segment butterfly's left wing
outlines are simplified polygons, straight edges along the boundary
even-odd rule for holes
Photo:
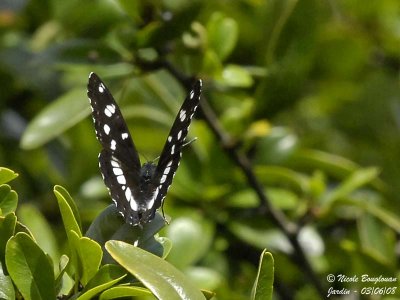
[[[161,154],[159,160],[155,173],[154,180],[154,184],[159,187],[155,190],[158,192],[155,198],[154,207],[159,208],[162,204],[162,202],[165,197],[169,187],[171,184],[176,171],[179,165],[182,153],[182,149],[191,123],[191,121],[198,106],[201,94],[202,80],[197,80],[193,87],[193,88],[183,103],[177,115],[170,131],[168,137]]]
[[[146,201],[146,195],[142,195],[140,184],[141,184],[141,168],[139,156],[121,112],[109,90],[96,74],[91,73],[89,77],[88,88],[88,95],[91,106],[96,135],[103,148],[99,156],[99,164],[102,175],[111,197],[120,212],[128,223],[135,225],[141,222],[142,218],[139,207]]]

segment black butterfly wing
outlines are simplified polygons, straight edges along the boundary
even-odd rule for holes
[[[179,165],[182,153],[182,148],[185,143],[185,139],[187,135],[194,114],[199,104],[201,94],[202,80],[197,80],[193,87],[193,88],[183,103],[177,115],[170,131],[168,137],[161,154],[159,160],[155,173],[154,179],[154,183],[157,187],[155,201],[154,205],[155,209],[159,208],[161,205],[171,184],[176,171]]]
[[[99,164],[104,181],[109,191],[111,197],[116,205],[118,210],[125,218],[130,223],[134,225],[140,217],[137,215],[138,199],[138,191],[132,188],[140,185],[140,171],[141,167],[139,157],[125,122],[119,108],[111,94],[105,85],[96,74],[91,73],[89,77],[88,88],[88,96],[92,109],[92,114],[97,138],[100,142],[103,148],[99,156]]]
[[[135,169],[139,173],[141,166],[139,157],[126,124],[120,111],[120,110],[113,97],[105,85],[95,73],[91,73],[89,76],[88,89],[88,96],[92,109],[92,113],[96,134],[97,137],[104,149],[112,153],[112,155],[120,161],[124,162],[129,167]]]

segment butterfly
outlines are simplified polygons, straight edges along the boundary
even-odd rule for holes
[[[141,165],[139,156],[121,112],[111,93],[99,77],[94,73],[90,73],[87,93],[92,110],[92,115],[97,138],[102,147],[99,157],[99,165],[103,179],[111,197],[119,212],[128,224],[141,226],[153,220],[157,209],[161,207],[180,163],[183,148],[193,116],[199,104],[201,94],[202,80],[197,80],[192,89],[184,101],[176,117],[159,158],[157,166],[154,162],[147,162]]]

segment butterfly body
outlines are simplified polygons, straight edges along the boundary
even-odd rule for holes
[[[89,77],[88,90],[88,95],[92,110],[92,115],[95,127],[96,135],[103,148],[99,155],[99,166],[105,183],[112,199],[120,213],[129,224],[141,226],[154,218],[156,210],[161,206],[180,162],[182,149],[193,116],[199,103],[201,91],[201,81],[197,81],[193,89],[184,101],[171,129],[161,154],[157,165],[152,162],[147,162],[141,165],[139,157],[129,131],[118,106],[105,85],[96,74],[91,73]]]

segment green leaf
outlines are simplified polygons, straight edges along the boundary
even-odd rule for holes
[[[21,139],[21,147],[26,150],[33,149],[38,147],[46,143],[60,134],[73,126],[90,114],[90,108],[87,100],[85,88],[81,87],[70,90],[64,94],[49,105],[43,110],[30,122]]]
[[[259,178],[269,184],[284,184],[300,193],[306,193],[309,189],[309,179],[304,174],[296,172],[291,169],[283,167],[277,166],[260,166],[255,168],[256,173]]]
[[[86,300],[92,299],[98,294],[107,289],[108,289],[124,278],[126,274],[125,270],[119,266],[113,265],[106,265],[99,269],[99,270],[93,278],[89,282],[83,291],[81,296],[77,299],[82,300]]]
[[[362,208],[370,214],[381,220],[381,222],[392,228],[394,230],[399,234],[400,234],[400,220],[397,214],[396,214],[376,205],[368,202],[354,201],[350,201],[351,204]]]
[[[272,299],[273,290],[274,274],[274,261],[273,257],[271,253],[264,250],[261,255],[260,260],[257,276],[253,287],[252,294],[252,300],[268,300]]]
[[[262,249],[266,248],[281,251],[285,253],[291,253],[293,250],[291,245],[287,238],[283,235],[281,231],[264,226],[260,226],[260,224],[250,222],[238,221],[233,221],[229,223],[229,229],[239,238],[245,242],[251,245]]]
[[[19,207],[18,214],[20,221],[24,223],[31,231],[38,245],[47,253],[51,256],[53,261],[59,261],[59,254],[57,242],[51,227],[40,211],[34,205],[28,204],[24,204]]]
[[[10,276],[6,275],[5,274],[3,264],[0,260],[0,299],[8,300],[12,300],[16,299],[15,297],[15,293],[13,284]]]
[[[391,250],[395,247],[396,239],[394,231],[390,230],[385,224],[379,221],[375,217],[368,214],[363,214],[358,220],[358,228],[360,239],[364,252],[368,253],[377,260],[389,266],[394,264],[396,260],[396,254]]]
[[[216,78],[216,80],[221,82],[222,84],[227,85],[233,87],[237,87],[244,88],[251,87],[253,84],[253,79],[248,71],[244,68],[238,65],[235,65],[231,64],[226,66],[225,66],[222,72],[221,78]]]
[[[313,169],[320,169],[324,171],[330,175],[334,176],[339,179],[342,179],[350,175],[361,168],[352,161],[337,155],[332,154],[321,151],[306,149],[308,150],[300,150],[293,154],[291,162],[296,166],[302,166]],[[377,177],[371,183],[373,187],[381,191],[384,190],[384,183]]]
[[[6,246],[8,241],[14,234],[16,226],[17,219],[14,213],[10,213],[4,217],[0,217],[0,262],[6,262],[4,261]]]
[[[255,162],[258,164],[268,165],[280,163],[285,161],[294,153],[297,148],[298,144],[298,138],[289,128],[283,127],[273,127],[264,134],[264,135],[257,139],[257,143],[256,152]]]
[[[200,259],[209,249],[213,236],[213,228],[211,224],[199,218],[180,217],[174,220],[166,229],[166,235],[171,241],[173,246],[167,258],[167,260],[179,269],[183,269]]]
[[[76,251],[78,260],[78,269],[80,282],[85,286],[89,281],[97,272],[100,266],[102,258],[102,250],[100,245],[94,241],[86,237],[79,237],[77,233],[71,230],[70,235],[73,247],[73,251]]]
[[[4,167],[0,167],[0,184],[3,184],[8,182],[11,181],[17,177],[18,177],[18,173],[16,173],[10,169]]]
[[[132,19],[135,22],[142,22],[142,18],[140,14],[142,11],[141,12],[142,1],[134,0],[117,0],[117,3],[123,8],[124,12],[128,14]]]
[[[204,289],[211,290],[211,291],[216,289],[220,286],[223,281],[223,278],[221,274],[215,270],[211,268],[200,266],[191,266],[185,269],[185,273],[196,286],[202,286],[202,292],[206,295]]]
[[[161,256],[164,250],[161,244],[155,240],[154,236],[159,230],[165,226],[165,220],[157,213],[153,221],[144,225],[142,229],[137,226],[132,226],[126,223],[117,210],[114,204],[111,204],[104,210],[100,214],[92,223],[85,235],[86,236],[96,241],[101,245],[103,245],[109,240],[118,240],[133,244],[136,242],[138,246],[155,254]],[[103,255],[103,263],[115,263],[107,252]]]
[[[212,15],[207,25],[207,31],[209,47],[213,49],[216,53],[222,62],[232,51],[235,47],[237,42],[238,36],[238,25],[235,19],[224,16],[221,12],[216,12],[212,14]]]
[[[77,251],[75,248],[75,235],[71,232],[75,232],[79,238],[82,237],[80,226],[77,221],[76,217],[79,217],[77,209],[72,199],[69,194],[65,189],[60,186],[55,186],[53,191],[57,199],[58,203],[64,226],[68,240],[69,246],[71,253],[71,265],[75,272],[75,285],[78,285],[82,275],[83,270],[82,270]]]
[[[54,299],[56,298],[54,285],[55,284],[54,277],[53,268],[47,256],[27,234],[23,233],[19,233],[8,241],[6,249],[6,263],[10,276],[22,295],[27,300]]]
[[[321,213],[327,213],[332,204],[336,201],[346,197],[352,192],[361,187],[365,185],[370,183],[377,178],[379,172],[377,168],[368,168],[362,169],[356,171],[347,178],[347,179],[334,189],[323,196],[321,200],[322,205],[321,209]]]
[[[10,186],[6,184],[2,184],[1,186],[0,184],[0,211],[2,215],[7,215],[8,213],[15,212],[18,202],[18,197],[17,193],[13,190],[12,190]]]
[[[62,218],[67,235],[69,235],[70,231],[72,230],[77,233],[80,238],[82,235],[80,227],[80,220],[78,210],[74,202],[69,194],[63,187],[59,186],[55,186],[53,191],[57,199]]]
[[[175,267],[158,257],[137,247],[131,245],[120,241],[108,241],[105,246],[113,258],[139,280],[159,299],[168,299],[172,300],[177,299],[190,299],[194,300],[199,299],[205,299],[202,293],[178,270]]]
[[[67,267],[69,263],[69,257],[65,255],[63,255],[60,257],[59,264],[59,272],[56,276],[55,282],[56,292],[58,294],[63,292],[63,288],[66,289],[65,292],[66,294],[69,290],[64,282],[64,276],[67,269]]]
[[[139,287],[131,286],[116,286],[118,287],[113,287],[105,291],[101,294],[99,299],[101,300],[116,299],[123,297],[138,297],[142,296],[144,297],[152,295],[151,292],[147,289]]]
[[[155,239],[161,244],[163,248],[163,252],[161,256],[164,259],[168,256],[172,248],[172,242],[169,238],[156,236]]]

